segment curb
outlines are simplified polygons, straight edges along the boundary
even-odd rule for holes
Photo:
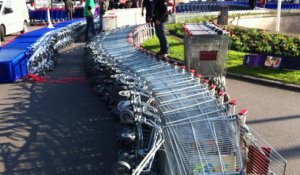
[[[282,89],[290,90],[295,91],[299,91],[300,93],[300,85],[290,84],[285,84],[281,82],[267,79],[262,78],[258,78],[246,75],[239,74],[227,72],[227,76],[231,78],[242,80],[247,80],[245,81],[253,82],[264,85],[272,85],[273,87],[275,86]]]

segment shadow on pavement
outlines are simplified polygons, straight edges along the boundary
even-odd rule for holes
[[[108,112],[98,98],[93,93],[87,81],[75,81],[74,77],[80,80],[84,79],[84,71],[82,55],[83,51],[83,47],[74,47],[73,49],[66,52],[59,58],[58,66],[54,72],[50,73],[48,79],[53,80],[72,77],[72,81],[65,81],[62,83],[39,83],[21,82],[5,85],[9,86],[7,90],[8,94],[6,98],[0,100],[0,173],[6,175],[22,175],[27,174],[36,175],[47,174],[52,175],[59,174],[98,175],[102,174],[105,175],[110,174],[112,165],[117,158],[113,122]]]
[[[247,124],[257,124],[271,122],[275,122],[287,120],[300,119],[300,115],[294,115],[292,116],[285,116],[270,118],[266,119],[262,119],[247,121]]]

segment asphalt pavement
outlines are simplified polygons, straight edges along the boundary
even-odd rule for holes
[[[0,174],[8,175],[60,175],[107,175],[111,173],[112,167],[117,158],[117,151],[114,130],[114,122],[105,106],[93,92],[85,77],[83,62],[84,60],[83,49],[84,43],[71,45],[60,57],[55,71],[47,74],[47,78],[48,82],[43,83],[23,81],[19,81],[14,83],[0,84]]]
[[[300,133],[300,93],[297,91],[284,89],[283,87],[268,83],[262,85],[260,82],[250,81],[236,77],[235,79],[231,78],[227,78],[227,82],[228,92],[231,98],[236,99],[238,104],[237,107],[237,111],[243,109],[247,109],[249,112],[247,116],[247,124],[256,131],[276,150],[286,159],[288,163],[286,175],[300,175],[300,138],[298,134]]]

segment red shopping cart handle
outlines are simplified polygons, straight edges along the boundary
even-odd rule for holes
[[[239,113],[239,115],[246,115],[248,112],[248,110],[246,109],[242,109]]]
[[[218,94],[220,95],[218,96],[223,96],[227,93],[225,91],[221,90],[220,90]]]
[[[204,79],[203,82],[204,84],[208,84],[210,80],[208,79]]]
[[[233,106],[237,105],[237,101],[235,99],[231,99],[229,102],[230,105],[235,105]]]
[[[196,74],[195,76],[200,79],[201,79],[202,75],[200,74]]]
[[[216,89],[216,85],[214,84],[213,83],[210,87],[211,90]]]

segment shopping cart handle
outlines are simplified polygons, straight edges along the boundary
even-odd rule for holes
[[[231,99],[229,102],[230,105],[235,105],[233,106],[237,105],[237,101],[235,99]]]
[[[227,93],[225,91],[221,90],[220,90],[218,94],[219,96],[223,96]]]
[[[208,79],[204,79],[203,82],[204,84],[208,84],[210,80]]]
[[[239,112],[239,116],[240,114],[242,116],[247,114],[248,112],[248,110],[247,109],[243,109]]]
[[[201,79],[202,75],[200,74],[196,74],[196,77],[200,79]]]
[[[214,84],[213,83],[210,87],[211,90],[216,89],[216,85]]]

